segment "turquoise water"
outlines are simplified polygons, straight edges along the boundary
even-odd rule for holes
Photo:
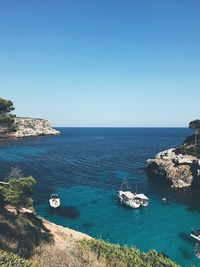
[[[146,174],[146,160],[160,151],[180,144],[190,132],[188,129],[161,128],[61,128],[61,136],[30,138],[25,139],[1,141],[0,158],[0,173],[3,178],[10,168],[16,166],[21,167],[25,175],[33,175],[37,180],[37,184],[34,190],[34,205],[37,213],[53,222],[87,233],[92,236],[119,243],[136,246],[143,251],[153,249],[166,254],[183,266],[200,266],[200,261],[193,254],[194,241],[189,236],[191,228],[200,227],[199,191],[194,189],[181,191],[172,190],[166,183],[153,177],[149,179]],[[137,186],[138,191],[145,193],[150,199],[149,207],[135,210],[120,205],[116,196],[123,177],[127,177],[132,187]],[[48,199],[51,193],[58,193],[61,198],[61,208],[57,211],[49,210]],[[163,204],[161,200],[162,196],[166,196],[169,200],[167,204]]]

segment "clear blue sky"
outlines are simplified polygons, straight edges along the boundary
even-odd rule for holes
[[[0,96],[14,101],[16,108],[16,113],[21,116],[42,117],[48,119],[55,126],[186,126],[189,121],[196,118],[200,118],[200,0],[194,0],[57,0],[0,0]]]

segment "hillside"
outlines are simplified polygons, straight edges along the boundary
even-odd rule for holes
[[[143,266],[156,267],[179,267],[165,256],[152,251],[145,253],[141,253],[138,249],[125,247],[108,243],[104,241],[94,239],[85,234],[60,226],[54,224],[36,216],[36,214],[27,209],[16,210],[13,206],[6,206],[6,208],[0,210],[0,263],[5,267],[11,266],[16,267],[53,267],[57,266],[76,267],[115,267],[113,266],[124,267],[132,266],[139,267]]]

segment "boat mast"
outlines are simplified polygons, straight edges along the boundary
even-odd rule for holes
[[[120,191],[130,191],[130,188],[128,182],[126,178],[124,178],[121,185]],[[123,190],[124,189],[126,190]]]

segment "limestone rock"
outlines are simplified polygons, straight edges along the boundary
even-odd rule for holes
[[[148,173],[161,177],[170,181],[173,187],[179,188],[191,186],[192,183],[194,179],[195,178],[200,175],[200,161],[197,157],[189,155],[176,154],[174,149],[173,148],[159,153],[155,156],[155,158],[147,160],[147,169]]]
[[[23,137],[34,136],[53,135],[59,135],[60,133],[60,132],[50,127],[50,125],[48,121],[43,119],[28,118],[24,118],[18,117],[15,120],[15,124],[17,128],[17,131],[13,133],[10,134],[9,137],[13,137],[18,138]]]

